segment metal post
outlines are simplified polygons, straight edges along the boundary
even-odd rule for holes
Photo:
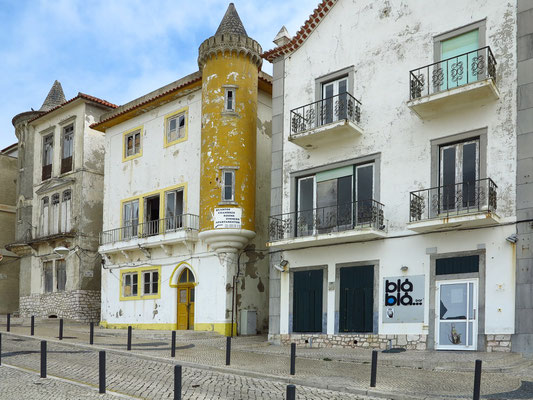
[[[63,338],[63,319],[60,319],[59,324],[59,340],[62,340]]]
[[[90,337],[89,341],[91,345],[94,343],[94,322],[90,322]]]
[[[47,364],[46,366],[47,360],[47,342],[45,341],[41,341],[41,363],[40,368],[41,366],[40,377],[42,378],[46,378],[47,376]]]
[[[373,350],[372,352],[372,356],[371,373],[370,387],[374,387],[376,386],[377,368],[377,362],[378,354],[377,350]]]
[[[175,357],[176,345],[176,331],[172,331],[171,348],[171,357]]]
[[[1,337],[2,339],[1,334],[0,332],[0,367],[1,365],[1,349],[2,351],[1,346],[2,348],[1,343]]]
[[[99,351],[99,393],[106,393],[106,352],[104,351]]]
[[[476,360],[475,363],[474,385],[473,396],[473,400],[479,400],[480,398],[481,373],[482,371],[482,361],[480,360]]]
[[[8,312],[7,317],[7,332],[10,332],[10,315]]]
[[[228,366],[230,365],[231,347],[231,338],[232,337],[228,336],[226,342],[226,365]]]
[[[296,390],[295,385],[291,384],[288,384],[286,390],[286,400],[295,400],[296,398]]]
[[[174,400],[181,400],[182,396],[182,366],[180,365],[175,365],[174,370]]]
[[[296,343],[291,343],[290,365],[290,375],[295,375],[295,368],[296,350]]]
[[[131,350],[132,334],[132,326],[128,326],[128,334],[127,341],[128,339],[127,346],[127,350],[129,351]]]
[[[31,333],[30,331],[31,336],[34,336],[34,327],[35,319],[33,315],[31,317]]]

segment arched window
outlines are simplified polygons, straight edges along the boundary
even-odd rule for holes
[[[181,273],[178,280],[178,283],[194,283],[195,281],[195,279],[193,273],[187,268],[185,268]]]

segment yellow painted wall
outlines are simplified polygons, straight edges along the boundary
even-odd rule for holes
[[[255,218],[256,134],[258,67],[246,56],[228,52],[208,59],[203,69],[202,78],[202,118],[200,216],[200,231],[213,229],[212,213],[214,208],[225,207],[242,207],[242,228],[255,232]],[[219,168],[224,166],[239,167],[235,172],[235,197],[236,205],[220,205],[222,172]],[[222,85],[236,85],[236,115],[224,112],[224,103],[225,89]]]

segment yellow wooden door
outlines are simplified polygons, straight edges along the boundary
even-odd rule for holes
[[[178,321],[178,330],[188,330],[188,318],[189,314],[188,309],[188,287],[178,287],[178,307],[177,305],[178,313],[177,319]]]
[[[189,298],[189,329],[194,329],[194,286],[193,286],[188,289]]]

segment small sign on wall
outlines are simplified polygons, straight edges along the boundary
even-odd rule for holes
[[[242,208],[214,208],[214,229],[241,229]]]
[[[388,277],[383,279],[384,294],[383,313],[383,323],[424,323],[424,313],[425,275],[416,275],[414,276]]]

